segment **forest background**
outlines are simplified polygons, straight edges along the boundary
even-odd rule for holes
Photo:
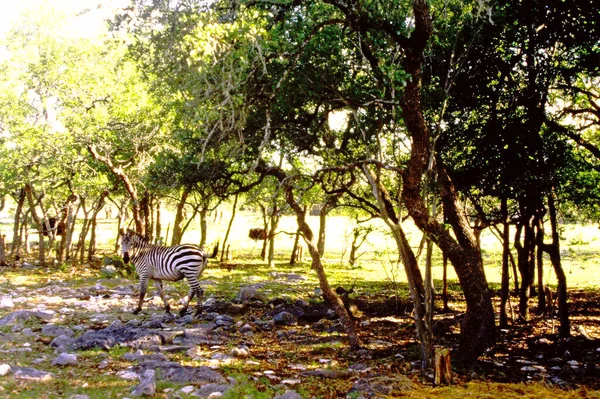
[[[586,2],[541,1],[529,0],[506,4],[483,1],[351,1],[265,2],[139,1],[116,10],[104,32],[90,37],[73,37],[63,14],[45,7],[24,15],[6,34],[2,53],[0,107],[2,195],[10,206],[11,227],[4,229],[4,263],[13,265],[29,253],[30,233],[37,235],[36,264],[92,264],[99,245],[99,218],[108,203],[113,210],[115,253],[119,229],[131,227],[150,241],[178,245],[191,223],[199,225],[199,235],[190,239],[205,247],[218,240],[223,261],[240,250],[231,233],[261,228],[265,238],[261,256],[269,267],[274,265],[277,239],[285,229],[291,235],[293,264],[302,241],[324,295],[344,324],[350,348],[360,348],[361,340],[344,303],[327,282],[326,247],[345,251],[346,238],[389,243],[391,262],[402,267],[414,307],[414,319],[424,367],[430,367],[434,358],[432,270],[434,262],[452,266],[466,303],[457,354],[466,365],[495,345],[499,327],[507,328],[510,288],[516,291],[520,321],[531,319],[531,298],[536,297],[535,314],[547,312],[546,286],[555,284],[561,340],[571,336],[565,263],[568,223],[595,224],[598,218],[599,32],[596,11]],[[246,209],[258,213],[242,230],[230,224],[216,236],[210,223]],[[500,268],[499,312],[494,309],[488,275],[492,264]],[[482,239],[501,241],[500,259],[491,261],[482,248]],[[331,236],[326,227],[343,216],[350,226]],[[583,242],[593,242],[595,227],[578,234]],[[165,227],[163,215],[168,209],[173,215]],[[378,220],[376,233],[366,221]]]

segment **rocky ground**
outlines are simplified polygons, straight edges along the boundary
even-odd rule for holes
[[[137,285],[134,280],[122,278],[99,279],[94,277],[67,279],[49,274],[35,285],[23,279],[0,284],[0,397],[45,397],[92,398],[152,396],[170,398],[196,397],[337,398],[394,397],[431,388],[433,374],[420,371],[419,353],[410,319],[410,302],[393,297],[351,295],[364,348],[354,352],[348,351],[343,333],[334,313],[316,292],[304,293],[294,287],[305,278],[299,274],[273,272],[263,281],[251,281],[228,296],[215,292],[215,280],[205,280],[204,313],[198,318],[167,315],[162,311],[162,301],[151,293],[140,315],[130,314],[136,303]],[[541,381],[553,392],[566,392],[577,397],[594,397],[600,388],[599,295],[574,293],[570,296],[578,301],[573,307],[574,337],[567,340],[557,340],[552,320],[539,318],[526,325],[500,332],[499,345],[470,370],[454,369],[454,383],[464,388],[471,382],[511,383]],[[455,349],[460,313],[436,316],[436,338],[440,345]],[[167,290],[175,313],[181,305],[176,301],[187,286],[169,284]],[[275,284],[286,286],[288,294],[274,296],[266,287]]]

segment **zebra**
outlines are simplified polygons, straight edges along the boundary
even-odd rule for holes
[[[144,237],[128,228],[126,232],[121,229],[121,252],[125,265],[131,260],[140,279],[140,293],[138,306],[132,313],[137,314],[141,311],[143,300],[146,294],[149,280],[152,279],[164,303],[166,313],[170,315],[170,307],[164,293],[162,281],[178,281],[186,277],[190,286],[188,297],[179,313],[181,317],[185,315],[190,302],[195,295],[198,300],[195,315],[198,316],[202,311],[201,300],[204,292],[199,283],[198,279],[208,264],[208,259],[216,257],[218,250],[218,243],[210,256],[202,249],[190,244],[179,245],[168,247],[151,244]]]

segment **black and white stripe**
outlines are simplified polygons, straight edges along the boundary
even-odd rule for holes
[[[126,264],[131,260],[140,278],[140,294],[138,306],[132,313],[136,314],[141,311],[143,300],[146,294],[149,280],[153,280],[164,303],[166,312],[170,314],[170,307],[164,294],[162,281],[178,281],[184,278],[188,280],[190,288],[186,302],[180,312],[181,316],[185,315],[189,304],[193,297],[197,296],[196,316],[202,312],[201,301],[203,292],[198,280],[208,263],[208,259],[216,256],[218,248],[217,246],[210,256],[203,250],[193,245],[180,245],[169,247],[151,244],[145,238],[131,230],[121,233],[121,250],[123,259]]]

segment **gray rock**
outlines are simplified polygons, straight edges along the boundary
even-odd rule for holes
[[[197,345],[218,345],[222,344],[226,342],[226,338],[220,333],[212,330],[208,328],[200,328],[184,329],[184,339],[182,343],[188,342]]]
[[[191,395],[201,398],[213,398],[222,396],[230,387],[229,385],[212,383],[208,383],[197,390]]]
[[[48,324],[43,327],[41,332],[43,336],[52,337],[65,336],[70,338],[75,336],[74,332],[70,328],[53,324]]]
[[[0,376],[4,376],[8,374],[12,371],[11,366],[7,364],[0,364]]]
[[[348,396],[360,398],[370,398],[405,396],[407,392],[413,391],[417,388],[413,381],[409,378],[401,375],[393,376],[387,376],[381,375],[367,378],[361,378],[355,382]]]
[[[282,394],[278,395],[273,398],[275,399],[303,399],[303,397],[293,390],[287,390]]]
[[[158,368],[159,374],[159,378],[168,381],[189,384],[223,383],[227,382],[221,374],[205,366],[198,367],[182,366],[178,367]]]
[[[217,326],[229,326],[233,325],[235,321],[234,320],[231,316],[227,315],[220,315],[216,317],[214,321]]]
[[[299,324],[296,316],[286,311],[282,311],[274,316],[273,320],[276,325],[286,325],[290,326]]]
[[[116,276],[118,272],[115,266],[109,264],[109,265],[102,267],[100,270],[101,275],[106,278],[110,278]]]
[[[58,365],[62,366],[69,365],[76,365],[77,363],[77,355],[75,354],[65,353],[61,353],[58,357],[53,360],[51,364],[54,365]]]
[[[250,355],[249,349],[246,347],[240,347],[238,348],[233,348],[230,353],[232,357],[243,359],[248,358]]]
[[[0,320],[0,326],[11,325],[17,324],[17,323],[25,321],[29,319],[33,316],[32,312],[25,310],[19,310],[9,314],[1,319]]]
[[[89,396],[87,395],[81,394],[77,394],[72,396],[71,395],[70,399],[89,399]]]
[[[240,326],[239,332],[243,334],[251,333],[255,330],[254,329],[250,324],[244,324],[241,328]]]
[[[140,376],[140,382],[133,390],[131,396],[135,397],[144,396],[154,396],[156,392],[156,388],[155,371],[150,369],[143,372]]]
[[[72,345],[75,341],[75,339],[67,336],[65,335],[60,335],[53,339],[50,343],[51,346],[57,348],[66,348]]]
[[[14,302],[11,296],[3,296],[1,297],[0,298],[0,308],[14,308]]]
[[[20,367],[15,369],[13,376],[17,379],[20,379],[32,381],[48,381],[54,378],[54,374],[47,372],[38,370],[33,368],[25,367]]]

